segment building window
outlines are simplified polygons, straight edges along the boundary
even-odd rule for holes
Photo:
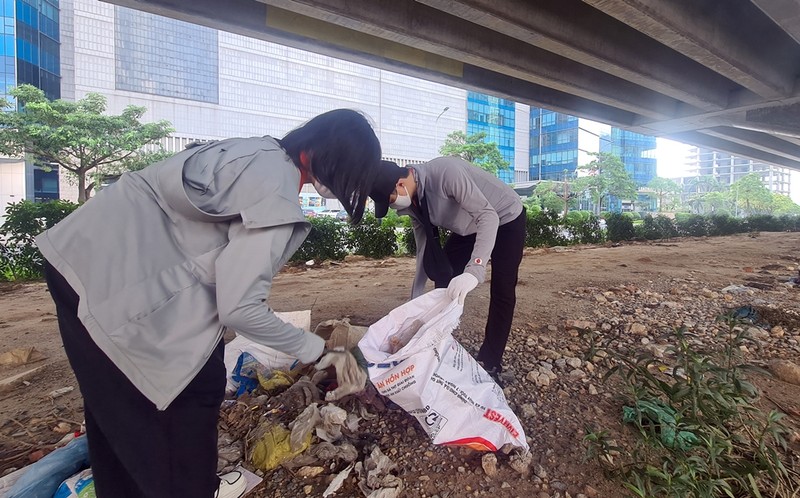
[[[36,166],[33,171],[34,181],[34,201],[40,202],[59,199],[59,176],[57,167],[50,169],[47,171]]]

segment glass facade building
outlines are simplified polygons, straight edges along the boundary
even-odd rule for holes
[[[0,17],[2,21],[2,39],[0,43],[0,98],[9,98],[9,89],[22,84],[30,84],[43,90],[48,99],[57,99],[61,97],[60,13],[58,0],[0,0]],[[2,214],[2,207],[9,203],[24,200],[41,200],[59,198],[59,169],[42,168],[21,158],[0,158],[0,218]]]
[[[60,54],[59,7],[58,0],[17,0],[14,3],[16,19],[16,65],[17,69],[16,84],[30,84],[42,89],[48,98],[53,99],[60,98]],[[4,0],[4,17],[9,3],[8,0]],[[4,36],[7,36],[8,23],[4,23]]]
[[[546,180],[558,181],[563,180],[566,170],[568,175],[573,175],[578,167],[579,137],[579,118],[541,108],[530,108],[530,158],[529,177],[531,181]]]
[[[626,170],[638,187],[646,186],[651,180],[657,176],[656,137],[644,135],[612,127],[611,134],[611,152],[621,158]]]
[[[467,95],[467,134],[486,133],[485,141],[496,143],[504,160],[508,162],[508,167],[497,172],[498,177],[506,183],[515,183],[515,121],[516,111],[514,102],[504,99],[470,91]]]
[[[116,89],[213,103],[219,103],[219,90],[218,35],[216,30],[127,8],[115,7],[116,26],[114,32],[115,45]]]

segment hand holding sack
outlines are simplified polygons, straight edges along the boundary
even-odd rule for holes
[[[459,305],[463,305],[466,295],[478,285],[478,280],[474,275],[465,272],[453,278],[450,282],[447,288],[447,294],[450,299],[457,300]]]

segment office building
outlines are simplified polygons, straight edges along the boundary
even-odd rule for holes
[[[17,85],[30,84],[42,89],[47,97],[52,99],[60,97],[60,21],[58,0],[0,0],[0,16],[2,20],[2,41],[0,45],[0,97],[9,99],[8,90]],[[0,222],[2,217],[2,209],[7,204],[27,199],[36,200],[57,199],[60,195],[58,171],[45,166],[41,167],[19,158],[0,158]]]
[[[773,192],[788,196],[790,194],[791,176],[789,169],[783,168],[749,159],[705,148],[696,147],[691,149],[687,165],[693,176],[698,177],[710,176],[716,179],[721,186],[726,188],[751,173],[758,173],[765,187]]]

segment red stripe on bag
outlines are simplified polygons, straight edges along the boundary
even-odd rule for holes
[[[496,452],[497,448],[492,443],[485,439],[480,437],[469,437],[447,442],[441,444],[445,446],[466,446],[477,451],[485,451]]]

